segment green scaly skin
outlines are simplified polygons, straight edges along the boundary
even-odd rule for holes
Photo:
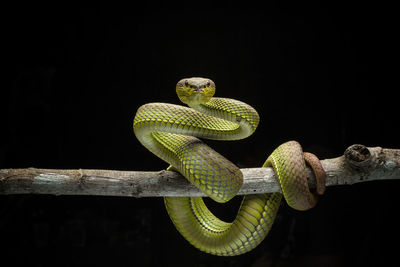
[[[208,97],[205,103],[189,102],[191,108],[164,103],[152,103],[141,106],[138,110],[135,117],[133,127],[136,136],[141,143],[153,153],[170,164],[193,184],[214,200],[218,202],[227,202],[236,195],[243,183],[243,176],[239,168],[195,137],[217,140],[236,140],[248,137],[254,132],[258,125],[259,119],[258,113],[250,106],[240,101],[226,98],[214,98]],[[164,197],[165,203],[169,215],[179,232],[195,247],[205,252],[222,256],[230,256],[242,254],[255,248],[266,236],[271,228],[277,213],[282,197],[281,193],[249,195],[244,197],[236,218],[233,222],[225,222],[219,219],[210,212],[200,197]],[[305,161],[301,147],[297,142],[291,141],[279,146],[268,158],[263,167],[273,167],[279,179],[283,194],[288,204],[295,209],[304,210],[311,208],[316,204],[316,196],[309,191],[306,176],[306,168]],[[202,85],[204,89],[210,88],[215,90],[215,85],[211,80],[200,78],[182,79],[177,86],[177,91],[183,87],[191,89],[179,97],[186,103],[186,96],[193,93],[193,86]],[[305,158],[313,168],[317,177],[317,171],[322,169],[318,160],[309,156]],[[324,183],[319,176],[319,184]]]

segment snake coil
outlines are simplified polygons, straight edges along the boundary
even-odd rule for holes
[[[215,91],[215,85],[211,80],[203,78],[189,78],[180,80],[177,84],[176,90],[181,101],[189,105],[188,107],[164,103],[152,103],[141,106],[135,116],[133,126],[134,132],[139,141],[150,151],[171,165],[173,169],[179,172],[193,184],[214,200],[218,202],[227,202],[236,195],[243,183],[243,176],[239,168],[198,139],[197,137],[216,140],[237,140],[250,136],[258,126],[259,116],[255,109],[240,101],[227,98],[218,98],[212,97]],[[266,236],[271,228],[277,213],[282,197],[281,193],[246,195],[243,199],[235,220],[231,222],[222,221],[212,214],[200,197],[165,197],[164,201],[169,215],[177,229],[193,246],[205,252],[222,256],[230,256],[242,254],[255,248]],[[298,210],[306,210],[312,208],[317,202],[317,194],[323,194],[325,187],[325,173],[317,157],[310,153],[303,153],[301,146],[295,141],[290,141],[280,145],[268,158],[262,167],[272,167],[277,175],[285,198],[288,205]],[[306,171],[306,161],[312,168],[317,180],[317,193],[311,193],[308,187]]]

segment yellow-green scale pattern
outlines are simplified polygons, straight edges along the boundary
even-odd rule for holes
[[[221,256],[229,256],[242,254],[251,250],[263,241],[271,228],[278,209],[281,198],[281,194],[280,193],[269,194],[249,195],[244,197],[236,218],[232,223],[228,223],[221,220],[214,216],[208,209],[201,198],[177,197],[165,197],[165,204],[169,214],[177,229],[192,245],[205,252]]]
[[[217,140],[236,140],[248,136],[256,129],[259,119],[257,112],[247,104],[237,101],[236,103],[243,110],[247,108],[247,112],[242,113],[246,116],[240,122],[249,125],[245,130],[236,120],[232,121],[223,118],[234,106],[228,106],[229,99],[219,99],[220,106],[217,113],[212,116],[197,111],[193,109],[177,105],[162,103],[152,103],[143,105],[138,109],[134,121],[134,131],[139,141],[152,152],[173,166],[193,184],[217,202],[226,202],[236,195],[243,183],[243,177],[240,169],[228,160],[194,136]],[[213,103],[207,103],[202,110],[213,111]]]
[[[236,195],[243,182],[243,177],[239,168],[195,137],[219,140],[235,140],[245,138],[253,133],[259,122],[259,117],[256,111],[250,106],[240,101],[224,98],[212,98],[209,102],[190,108],[164,103],[153,103],[144,105],[137,110],[133,126],[136,137],[148,149],[162,159],[170,164],[193,184],[217,202],[226,202]],[[266,236],[271,228],[282,197],[280,193],[249,195],[244,197],[236,218],[233,222],[225,222],[219,219],[210,212],[201,198],[177,197],[165,197],[164,201],[169,215],[179,232],[195,247],[208,253],[224,256],[230,256],[242,254],[256,247]],[[288,142],[277,148],[266,161],[263,167],[273,167],[279,178],[291,188],[290,182],[283,176],[292,175],[298,178],[296,168],[302,167],[297,163],[303,152],[297,142]],[[296,194],[291,189],[286,193],[291,198],[297,198]]]
[[[210,101],[195,108],[203,113],[208,114],[212,116],[224,119],[228,121],[239,122],[243,121],[250,127],[252,132],[254,132],[259,123],[259,117],[257,112],[247,104],[237,100],[224,98],[211,98]]]

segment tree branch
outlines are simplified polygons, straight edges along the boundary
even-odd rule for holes
[[[0,194],[42,194],[65,195],[91,195],[145,197],[176,196],[206,196],[192,185],[178,173],[169,171],[150,172],[134,171],[94,170],[62,170],[28,168],[24,169],[0,169]],[[321,160],[322,165],[327,174],[326,186],[344,185],[376,180],[400,179],[400,149],[384,149],[379,147],[369,148],[362,145],[352,145],[345,152],[343,156],[337,158]],[[277,192],[281,191],[272,168],[251,168],[242,170],[244,177],[244,183],[238,195]],[[316,187],[313,172],[308,168],[308,177],[310,188]]]

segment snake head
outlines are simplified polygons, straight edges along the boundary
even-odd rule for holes
[[[211,99],[215,92],[215,84],[211,79],[196,77],[191,78],[186,78],[182,79],[177,83],[176,87],[176,91],[179,98],[182,102],[190,106],[194,106],[202,104],[207,102]]]

